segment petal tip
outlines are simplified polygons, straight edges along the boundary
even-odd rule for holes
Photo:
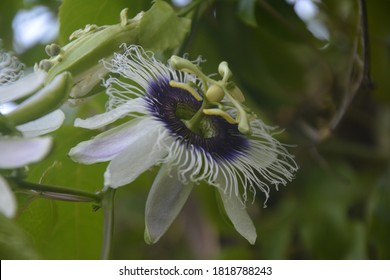
[[[258,234],[254,233],[254,236],[249,236],[245,237],[251,245],[255,245],[257,239],[257,235]]]
[[[155,244],[156,243],[157,243],[160,238],[159,237],[157,238],[153,238],[150,234],[148,228],[149,227],[146,227],[144,233],[144,239],[146,243],[146,244],[151,245]]]
[[[14,217],[16,213],[17,207],[17,203],[12,191],[9,186],[7,182],[4,178],[0,176],[0,214],[2,214],[6,217],[10,219]]]

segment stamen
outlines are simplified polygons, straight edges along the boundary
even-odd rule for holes
[[[173,55],[170,60],[170,62],[173,68],[182,71],[185,69],[184,71],[186,72],[195,74],[202,82],[207,91],[208,83],[213,83],[214,81],[205,75],[198,66],[184,58],[183,58]]]
[[[198,101],[202,101],[202,97],[199,94],[199,93],[194,90],[190,85],[183,83],[178,82],[171,80],[169,83],[170,86],[177,88],[183,89],[187,91]]]
[[[248,121],[246,117],[246,113],[245,116],[245,118],[241,119],[238,126],[238,129],[241,133],[249,135],[252,134],[252,130],[251,129]]]
[[[219,116],[225,119],[228,123],[232,124],[236,124],[239,123],[235,120],[227,113],[226,112],[216,108],[212,108],[214,109],[203,109],[203,113],[207,115],[214,115]]]
[[[241,133],[248,134],[250,135],[252,133],[248,119],[248,116],[246,112],[241,103],[231,96],[229,92],[225,91],[225,95],[229,98],[233,105],[238,110],[238,114],[239,118],[238,123],[239,123],[238,128]]]
[[[222,76],[222,80],[217,81],[212,79],[204,74],[199,67],[186,59],[175,56],[171,56],[170,62],[173,68],[179,70],[194,74],[202,81],[206,93],[204,102],[208,103],[208,108],[211,103],[220,103],[223,99],[226,96],[237,110],[237,120],[234,120],[229,114],[218,108],[208,109],[203,109],[201,112],[208,115],[216,115],[220,116],[230,123],[233,124],[238,124],[238,129],[241,133],[249,135],[253,133],[252,132],[248,118],[251,116],[247,114],[246,107],[240,104],[246,100],[240,89],[231,82],[227,81],[232,77],[232,73],[228,66],[227,62],[221,62],[218,68],[218,72]],[[170,86],[181,88],[186,90],[194,96],[196,100],[201,101],[202,97],[190,86],[188,84],[178,83],[174,81],[170,81]],[[194,119],[196,119],[195,123],[197,123],[198,117],[198,113]],[[191,119],[190,121],[191,125],[193,123]]]

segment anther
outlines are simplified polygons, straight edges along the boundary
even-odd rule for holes
[[[233,124],[237,124],[237,121],[235,120],[227,113],[226,112],[216,108],[212,108],[214,109],[203,109],[203,113],[207,115],[214,115],[219,116],[225,119],[228,123]]]
[[[190,85],[183,83],[178,82],[171,80],[169,83],[169,85],[175,88],[179,88],[183,89],[187,91],[198,101],[202,101],[202,97],[199,94],[199,93],[194,90]]]

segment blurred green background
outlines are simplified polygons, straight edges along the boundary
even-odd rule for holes
[[[203,0],[194,12],[192,30],[177,52],[188,53],[193,60],[200,55],[208,61],[201,65],[205,73],[215,73],[219,62],[224,60],[229,63],[236,81],[247,96],[247,103],[266,123],[284,128],[284,133],[276,136],[279,140],[292,146],[287,149],[294,155],[300,167],[295,180],[279,190],[273,189],[267,207],[263,208],[264,197],[260,193],[247,208],[257,228],[258,240],[253,247],[234,230],[220,210],[213,187],[198,185],[180,215],[162,239],[156,245],[146,245],[143,241],[145,200],[157,169],[150,170],[130,185],[119,189],[116,196],[113,258],[118,259],[390,259],[390,26],[390,0]],[[98,259],[100,255],[103,222],[101,210],[94,211],[91,204],[51,201],[20,193],[18,214],[14,221],[0,221],[0,258],[85,259]],[[14,50],[22,62],[29,66],[46,57],[44,45],[52,41],[65,44],[70,33],[88,23],[105,24],[117,23],[119,11],[128,6],[130,17],[151,6],[151,1],[133,0],[91,1],[7,0],[0,2],[0,35],[5,50]],[[81,107],[65,107],[68,118],[64,126],[53,134],[55,145],[51,155],[40,163],[31,165],[28,179],[32,181],[74,187],[95,192],[101,190],[106,163],[87,166],[74,164],[67,156],[68,150],[82,140],[86,140],[97,133],[72,127],[73,117],[91,115],[104,110],[105,97],[102,93]],[[46,40],[26,46],[20,38],[19,29],[31,33],[28,22],[22,20],[18,30],[14,19],[22,12],[36,11],[37,7],[51,19],[33,30],[45,30]],[[177,8],[192,1],[167,1]],[[50,35],[54,28],[60,30]]]

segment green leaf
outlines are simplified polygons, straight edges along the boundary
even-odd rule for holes
[[[103,222],[101,210],[94,212],[92,203],[81,203],[57,201],[52,201],[41,198],[37,198],[28,205],[20,210],[19,224],[29,233],[43,257],[49,259],[98,259],[100,256]],[[95,133],[65,125],[53,134],[54,142],[54,148],[49,156],[39,164],[29,165],[30,170],[26,180],[32,182],[74,188],[94,193],[100,191],[103,185],[103,175],[106,164],[86,165],[75,164],[68,156],[69,149],[84,139],[88,139]]]
[[[238,14],[241,20],[245,23],[250,26],[257,27],[257,22],[255,16],[255,14],[256,0],[240,0],[239,3],[238,10]]]
[[[141,21],[140,28],[140,44],[145,48],[156,50],[163,50],[177,47],[183,40],[185,36],[190,29],[191,25],[191,19],[177,17],[172,7],[164,1],[156,1],[150,10],[145,13]]]
[[[369,233],[371,238],[371,242],[375,249],[380,259],[390,259],[390,238],[389,240],[390,232],[390,172],[388,169],[387,173],[380,181],[375,190],[375,192],[372,198],[370,208],[370,224]]]
[[[12,21],[17,12],[23,5],[23,1],[21,0],[15,0],[13,1],[1,1],[0,4],[0,27],[1,25],[0,31],[0,47],[4,48],[4,49],[8,50],[12,49],[13,37]]]
[[[304,181],[299,183],[305,185],[298,202],[299,208],[297,221],[299,224],[299,237],[306,254],[304,257],[319,259],[344,259],[348,257],[358,257],[360,258],[365,256],[364,241],[361,237],[363,233],[356,219],[359,217],[353,217],[351,210],[364,195],[363,189],[358,181],[357,174],[348,165],[337,162],[331,162],[332,170],[337,170],[337,173],[331,171],[318,168],[307,168]]]
[[[280,195],[283,197],[279,204],[259,210],[261,214],[260,219],[254,219],[258,228],[259,237],[257,242],[261,250],[261,259],[286,259],[291,250],[290,245],[293,239],[294,232],[293,232],[297,217],[297,203],[295,199],[288,197],[286,192]],[[270,201],[274,200],[275,198],[271,196]]]
[[[137,1],[117,0],[113,1],[103,0],[85,0],[81,1],[77,0],[64,0],[59,10],[60,26],[60,32],[59,39],[61,44],[69,42],[69,37],[76,29],[84,28],[86,24],[106,25],[119,23],[119,15],[121,10],[125,8],[129,8],[128,17],[131,18],[141,10],[147,8],[150,2],[148,1]]]
[[[30,236],[43,258],[48,259],[98,259],[100,255],[101,242],[102,236],[102,218],[101,211],[97,212],[93,212],[91,203],[77,203],[47,200],[37,198],[24,209],[18,218],[18,222]]]
[[[371,92],[382,101],[390,102],[389,92],[390,90],[390,82],[388,78],[388,69],[390,68],[389,49],[389,43],[388,45],[390,18],[387,11],[390,9],[390,1],[366,1],[367,6],[369,31],[370,43],[371,61],[370,63],[372,79],[375,85],[375,89]],[[379,39],[372,39],[377,38]]]
[[[35,250],[31,241],[23,230],[12,220],[5,218],[1,213],[0,215],[0,259],[38,259],[39,256]]]

